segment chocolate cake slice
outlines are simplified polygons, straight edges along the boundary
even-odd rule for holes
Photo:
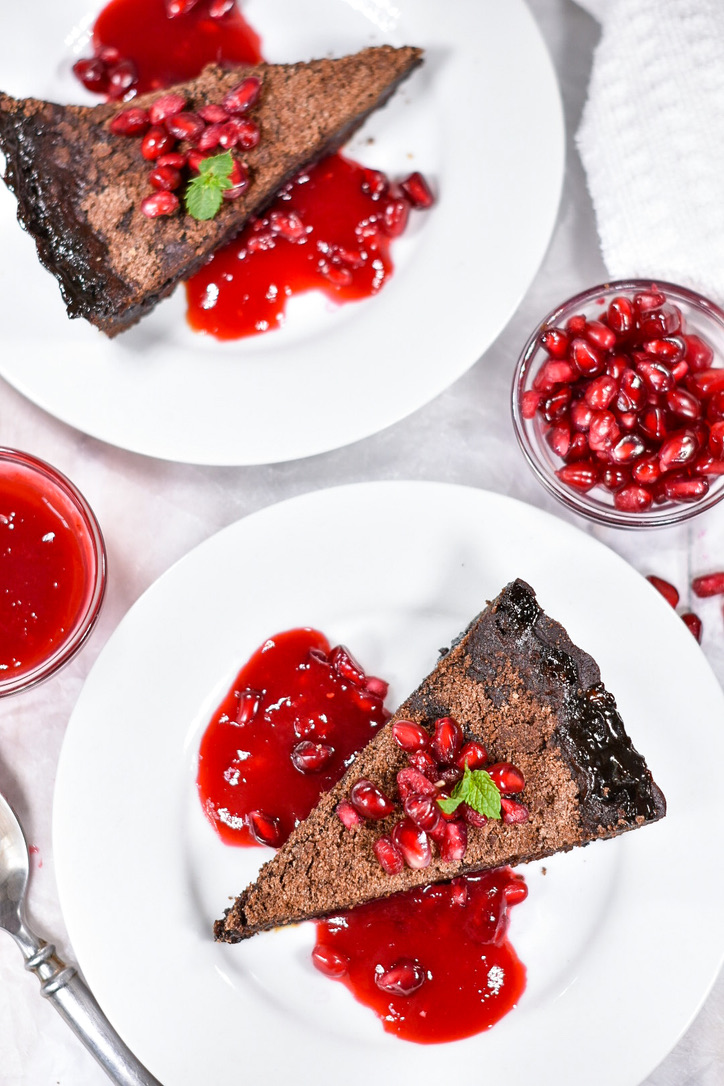
[[[572,643],[565,630],[543,612],[532,589],[522,580],[509,584],[442,657],[433,671],[361,753],[338,784],[320,798],[320,802],[213,929],[217,941],[237,942],[264,930],[349,909],[363,902],[481,869],[532,861],[653,822],[665,816],[665,799],[627,735],[613,696],[604,688],[596,661]],[[413,720],[430,732],[436,718],[452,716],[462,726],[466,739],[483,742],[492,761],[513,763],[525,775],[525,790],[514,798],[528,807],[528,820],[511,823],[490,819],[481,826],[468,826],[467,848],[463,860],[444,863],[434,845],[428,867],[386,874],[372,849],[375,842],[402,818],[396,776],[408,763],[408,757],[392,737],[395,720]],[[335,810],[360,777],[367,778],[398,803],[398,810],[381,820],[366,820],[347,829]]]
[[[167,217],[148,218],[141,212],[141,200],[151,192],[148,177],[150,165],[140,154],[140,141],[111,133],[108,122],[120,111],[117,103],[92,107],[64,106],[33,99],[16,100],[0,92],[0,148],[6,156],[5,181],[18,199],[18,218],[35,240],[40,260],[57,277],[70,317],[83,316],[111,337],[131,326],[173,290],[178,281],[193,274],[215,249],[236,235],[249,217],[262,211],[279,191],[302,167],[341,147],[372,111],[383,105],[401,82],[422,61],[421,49],[379,46],[342,58],[229,70],[209,65],[197,79],[174,87],[188,99],[188,111],[217,103],[248,74],[262,80],[261,95],[250,115],[262,131],[258,146],[242,153],[252,181],[240,198],[225,203],[214,220],[198,221],[183,211]],[[167,90],[135,98],[133,106],[146,107]]]

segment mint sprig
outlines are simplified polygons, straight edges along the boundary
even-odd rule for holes
[[[199,164],[199,173],[189,182],[185,194],[185,202],[188,213],[197,220],[210,220],[218,213],[223,201],[223,192],[232,187],[231,174],[235,163],[229,150],[221,154],[202,159]]]
[[[501,812],[500,791],[486,770],[470,770],[466,761],[463,778],[455,786],[450,796],[441,798],[437,801],[444,813],[449,814],[453,813],[461,803],[466,803],[480,814],[492,819],[501,819]]]

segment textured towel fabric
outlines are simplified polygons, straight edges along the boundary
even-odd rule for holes
[[[595,52],[586,105],[576,137],[596,215],[603,257],[611,277],[641,276],[677,282],[696,289],[724,306],[724,0],[578,0],[601,24],[601,37]]]

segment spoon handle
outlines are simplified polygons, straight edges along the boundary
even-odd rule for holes
[[[67,1023],[99,1063],[111,1080],[120,1086],[161,1086],[157,1079],[143,1067],[110,1024],[91,992],[73,967],[68,967],[55,953],[55,945],[36,940],[37,949],[26,959],[25,968],[35,973],[40,981],[42,994],[50,1000]]]

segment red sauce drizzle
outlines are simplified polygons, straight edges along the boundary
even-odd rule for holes
[[[206,65],[212,62],[229,65],[258,63],[262,60],[260,38],[243,17],[236,4],[224,16],[213,18],[209,15],[209,0],[202,0],[189,11],[172,18],[167,17],[164,0],[110,0],[96,20],[93,31],[93,43],[96,56],[105,46],[117,49],[121,57],[132,60],[137,70],[136,93],[143,93],[195,78]]]
[[[49,657],[66,639],[83,609],[87,591],[87,579],[85,553],[73,520],[52,493],[45,494],[38,490],[39,482],[14,475],[0,475],[0,677],[19,676],[31,671]]]
[[[507,867],[408,892],[367,904],[317,924],[318,942],[314,952],[330,950],[347,961],[347,971],[339,978],[360,1002],[373,1009],[387,1031],[409,1041],[426,1044],[458,1040],[490,1028],[516,1005],[525,987],[526,972],[506,936],[509,908],[527,896],[525,882]],[[405,996],[380,989],[374,980],[402,960],[419,964],[425,976],[420,988]]]
[[[376,294],[391,273],[390,236],[385,221],[385,210],[395,199],[378,198],[362,190],[369,170],[339,154],[330,156],[296,177],[286,188],[263,217],[252,221],[233,242],[214,253],[205,266],[187,282],[188,320],[193,328],[227,340],[274,329],[283,323],[287,298],[316,288],[336,303],[355,300]]]
[[[361,679],[354,683],[340,673],[344,661],[330,660],[330,644],[322,633],[307,628],[288,631],[268,639],[241,670],[207,728],[201,742],[197,783],[204,811],[224,842],[236,845],[258,844],[249,828],[249,816],[254,810],[278,821],[277,845],[284,842],[294,827],[311,812],[321,794],[341,778],[355,752],[365,745],[389,716],[379,695],[365,690],[365,674],[357,667]],[[293,750],[303,741],[332,747],[334,752],[321,770],[301,772],[292,761]]]

